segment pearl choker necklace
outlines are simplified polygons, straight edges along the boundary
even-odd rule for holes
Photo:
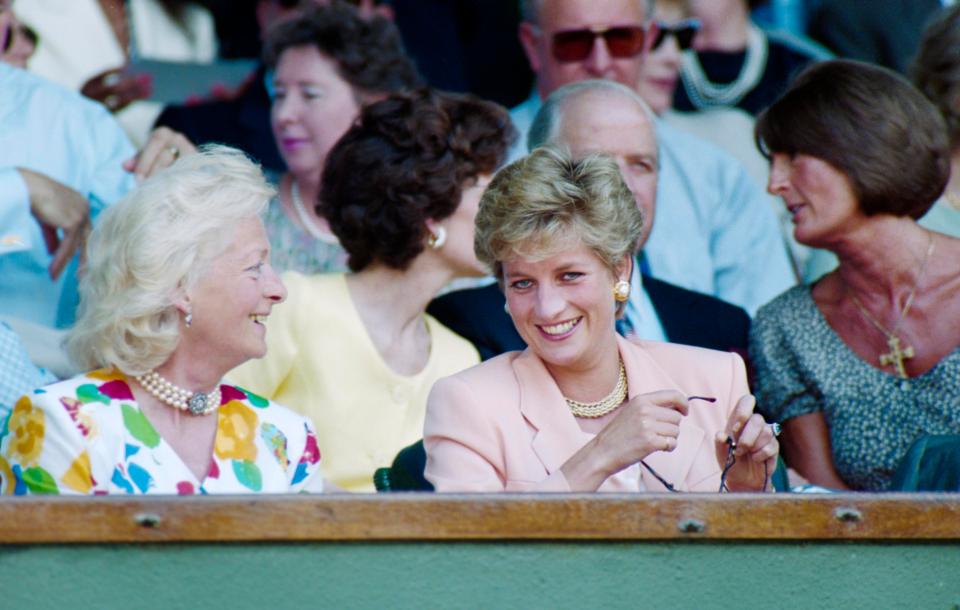
[[[180,410],[186,411],[193,415],[198,416],[210,414],[220,406],[221,394],[219,383],[214,390],[208,393],[192,392],[179,387],[165,379],[153,371],[134,377],[146,391],[165,404]]]
[[[322,231],[308,214],[300,193],[296,180],[291,180],[291,185],[290,189],[291,199],[295,210],[302,225],[312,237],[326,243],[337,244],[338,242],[335,236]]]
[[[743,68],[732,83],[720,84],[710,81],[698,59],[696,52],[692,50],[685,51],[682,59],[680,75],[682,83],[689,99],[696,109],[701,109],[720,106],[734,106],[750,92],[760,82],[767,64],[768,47],[766,35],[754,25],[750,25],[748,32],[748,40]]]
[[[588,418],[599,418],[615,410],[626,399],[628,386],[624,367],[622,359],[619,364],[619,374],[617,384],[609,395],[599,401],[590,403],[586,403],[578,401],[565,397],[565,400],[572,413],[575,417]]]

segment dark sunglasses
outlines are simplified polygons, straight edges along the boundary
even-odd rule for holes
[[[555,59],[561,62],[571,62],[582,61],[589,57],[592,51],[596,38],[602,37],[611,56],[617,58],[627,58],[637,56],[643,49],[647,31],[642,26],[618,26],[600,30],[585,29],[564,31],[555,33],[553,37],[552,51]]]
[[[658,21],[658,31],[651,48],[656,49],[665,41],[668,36],[674,37],[680,50],[686,50],[691,48],[693,40],[700,27],[700,21],[693,19],[688,19],[671,26]]]

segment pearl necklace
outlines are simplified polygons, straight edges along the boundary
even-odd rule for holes
[[[220,406],[221,394],[219,383],[214,390],[208,393],[192,392],[179,387],[165,379],[152,370],[142,375],[134,377],[145,390],[163,403],[196,416],[211,414]]]
[[[627,398],[627,380],[623,363],[620,359],[619,366],[619,370],[618,381],[611,393],[599,401],[590,403],[585,403],[564,397],[566,402],[572,413],[575,417],[590,418],[599,418],[615,410]]]
[[[691,50],[684,52],[681,65],[680,77],[688,97],[695,108],[700,109],[721,106],[734,106],[759,83],[766,65],[768,52],[767,36],[758,28],[751,24],[748,30],[748,39],[743,67],[735,80],[726,84],[718,84],[711,81],[706,75],[695,51]]]
[[[313,238],[329,243],[339,243],[336,237],[322,231],[308,214],[302,199],[296,179],[291,179],[290,193],[293,206],[302,225]]]

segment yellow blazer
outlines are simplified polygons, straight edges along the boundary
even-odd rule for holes
[[[547,368],[529,348],[522,352],[509,352],[437,382],[429,395],[423,440],[427,454],[425,474],[438,491],[571,491],[560,467],[594,436],[581,430]],[[681,421],[677,447],[672,452],[653,452],[644,461],[681,491],[718,491],[722,464],[717,454],[716,434],[723,431],[738,399],[749,392],[744,363],[736,354],[661,342],[645,341],[633,342],[617,338],[628,380],[629,397],[670,388],[689,396],[715,396],[718,402],[691,401],[688,415]],[[664,486],[637,464],[606,479],[598,491],[664,491]]]

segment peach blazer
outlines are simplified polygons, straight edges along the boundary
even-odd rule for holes
[[[429,395],[423,440],[427,454],[425,474],[438,491],[488,492],[493,491],[571,491],[559,467],[594,436],[581,430],[567,406],[561,392],[539,357],[529,349],[522,352],[510,352],[438,381]],[[618,337],[618,345],[627,375],[629,396],[673,388],[687,395],[712,396],[718,399],[715,403],[692,401],[688,415],[681,422],[677,447],[671,452],[658,451],[644,460],[679,491],[718,491],[722,467],[714,435],[722,431],[738,399],[749,392],[744,363],[736,354],[674,344],[649,341],[632,342]],[[598,491],[664,491],[664,486],[637,464],[608,478]]]

